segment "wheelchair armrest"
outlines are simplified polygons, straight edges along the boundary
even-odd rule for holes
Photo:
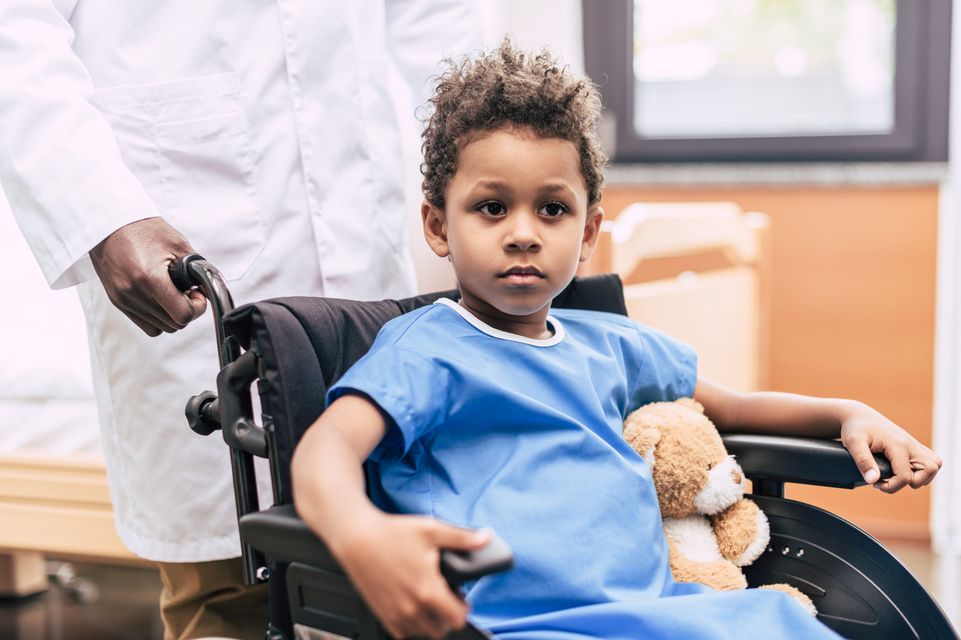
[[[246,515],[240,519],[240,533],[244,542],[261,551],[274,561],[295,562],[343,574],[342,570],[328,548],[309,528],[297,514],[293,505],[282,505]],[[495,535],[490,545],[472,552],[441,550],[441,571],[450,584],[455,588],[464,582],[509,569],[513,566],[513,558],[509,547]]]
[[[240,537],[247,543],[263,552],[272,560],[283,562],[297,562],[339,573],[343,573],[334,557],[323,542],[313,533],[297,514],[293,505],[281,505],[245,515],[240,520]]]
[[[748,478],[781,482],[789,482],[851,489],[865,484],[861,474],[849,453],[839,441],[833,440],[747,434],[730,434],[721,436],[729,453],[734,455]],[[875,459],[879,467],[881,480],[893,476],[889,461],[880,454],[875,454]]]

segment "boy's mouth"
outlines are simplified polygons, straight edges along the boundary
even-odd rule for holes
[[[512,282],[521,283],[533,282],[545,277],[543,273],[537,268],[533,266],[516,266],[498,274],[498,278],[506,279]]]

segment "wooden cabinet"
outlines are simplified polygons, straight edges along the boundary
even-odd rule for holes
[[[766,186],[709,188],[612,186],[607,189],[602,204],[610,219],[634,202],[732,201],[745,211],[764,211],[770,218],[770,247],[769,330],[764,349],[769,389],[823,396],[852,397],[875,407],[930,446],[932,427],[937,229],[939,188],[934,185],[913,187],[781,188]],[[889,538],[928,540],[930,489],[904,490],[891,496],[866,488],[851,491],[789,486],[788,497],[796,496],[835,511],[877,535]]]

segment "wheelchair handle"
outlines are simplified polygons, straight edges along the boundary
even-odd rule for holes
[[[200,260],[206,260],[203,256],[197,253],[191,253],[174,260],[168,267],[168,272],[177,289],[182,292],[186,292],[196,286],[200,286],[203,282],[198,278],[196,281],[189,268],[191,263]]]
[[[168,273],[176,287],[183,292],[196,288],[206,297],[212,307],[221,368],[233,361],[239,354],[239,350],[225,343],[225,333],[222,318],[235,307],[225,279],[219,270],[198,253],[191,253],[177,259],[168,266]]]
[[[215,328],[221,373],[218,377],[219,396],[207,391],[192,397],[188,403],[185,412],[190,427],[199,435],[208,435],[219,428],[223,428],[225,440],[229,446],[236,510],[239,517],[259,510],[255,473],[251,449],[262,455],[266,454],[266,443],[262,431],[250,422],[237,419],[238,415],[250,416],[250,397],[246,387],[236,389],[236,394],[225,394],[220,384],[225,371],[235,372],[237,368],[227,367],[241,358],[241,348],[236,339],[227,337],[223,317],[235,307],[225,279],[219,270],[200,254],[191,253],[174,260],[167,268],[173,284],[183,293],[196,288],[206,297],[211,306]],[[262,555],[246,543],[242,543],[241,550],[245,583],[250,585],[259,583],[258,569],[265,563]]]

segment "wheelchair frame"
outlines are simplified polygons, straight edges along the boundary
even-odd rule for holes
[[[361,638],[375,640],[388,638],[324,545],[295,514],[285,460],[289,461],[297,438],[289,433],[296,425],[276,426],[286,397],[278,403],[277,393],[296,395],[300,390],[296,375],[285,383],[269,338],[271,328],[291,335],[306,330],[294,310],[298,299],[282,299],[247,305],[234,312],[230,294],[218,270],[195,253],[171,264],[171,276],[182,291],[198,286],[211,302],[221,366],[217,379],[218,394],[206,391],[191,398],[185,410],[191,429],[204,436],[220,429],[230,449],[246,583],[270,583],[270,620],[266,634],[268,640]],[[735,455],[753,487],[752,497],[767,514],[771,527],[771,542],[760,558],[744,570],[750,586],[781,582],[791,583],[813,599],[823,622],[846,638],[958,639],[957,635],[941,608],[901,562],[868,534],[838,516],[809,505],[784,498],[784,483],[792,482],[852,489],[865,483],[845,448],[838,441],[731,434],[722,437],[729,452]],[[613,274],[577,280],[562,295],[566,306],[578,306],[626,314],[620,280]],[[369,332],[387,315],[393,317],[452,291],[407,299],[362,305],[389,305],[353,321]],[[451,585],[509,567],[509,558],[477,563],[462,557],[459,571],[446,565],[447,556],[441,561]],[[252,457],[268,457],[275,505],[262,511],[258,503]],[[310,423],[323,409],[322,398],[296,416],[283,415],[289,423]],[[250,389],[255,381],[262,398],[262,426],[254,420]],[[464,640],[491,637],[485,631],[470,627],[450,635],[451,640]],[[345,368],[365,350],[340,356],[339,368]],[[891,476],[889,461],[876,455],[883,477]]]

